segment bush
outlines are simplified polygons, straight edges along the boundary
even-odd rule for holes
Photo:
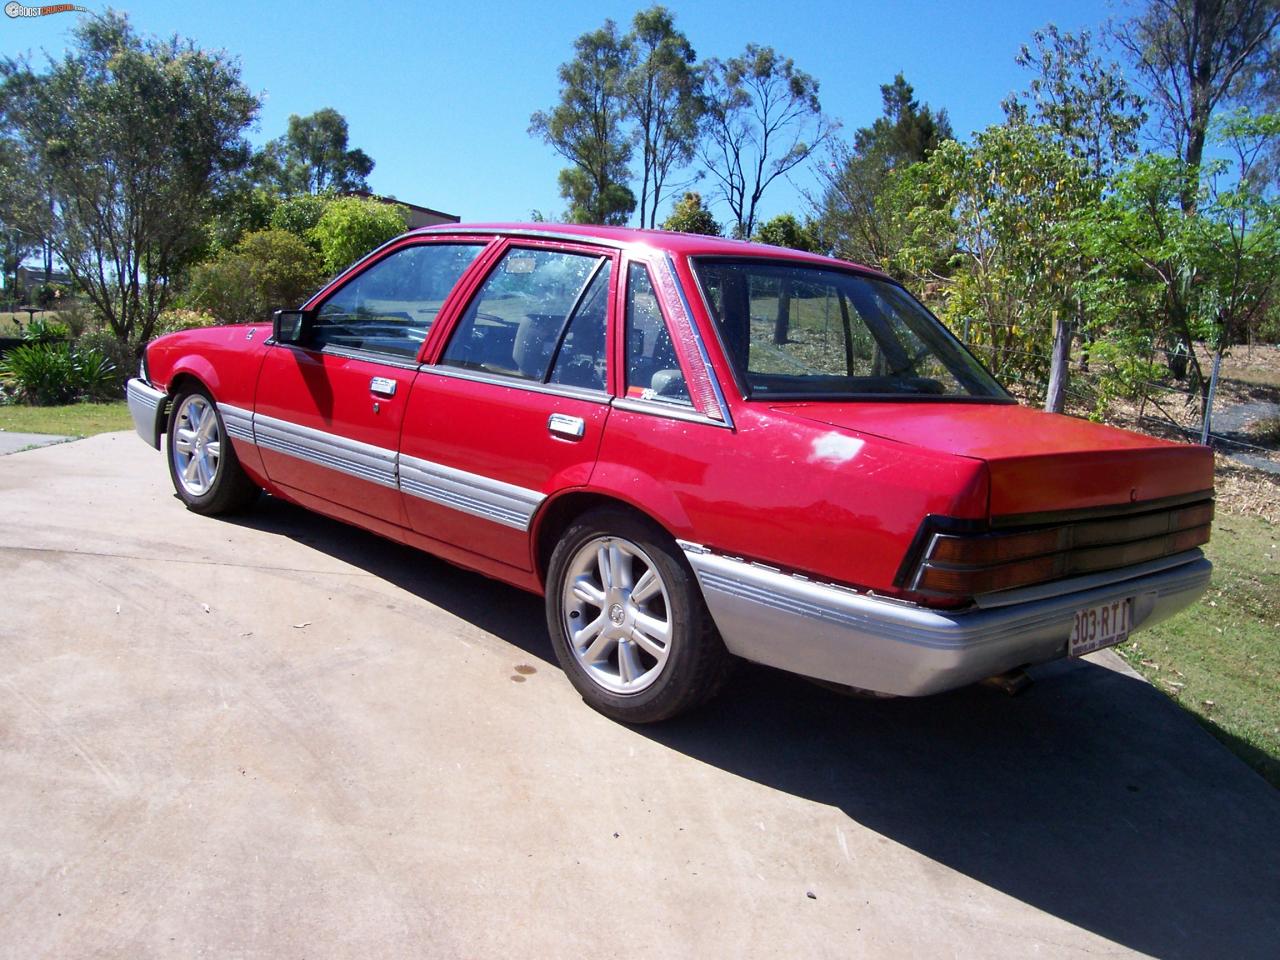
[[[137,375],[143,343],[137,341],[123,342],[107,330],[100,330],[83,335],[76,343],[76,350],[83,353],[92,353],[105,357],[112,365],[112,384],[108,392],[115,396],[122,394],[128,379]]]
[[[36,287],[34,298],[35,304],[43,309],[49,309],[67,298],[68,294],[67,288],[61,284],[51,283],[43,283]]]
[[[318,244],[322,255],[324,268],[330,275],[338,273],[368,253],[405,231],[407,227],[407,208],[379,201],[347,197],[329,202],[317,224],[308,234]]]
[[[197,266],[193,271],[187,300],[190,305],[211,314],[221,323],[239,323],[268,319],[274,309],[294,306],[303,301],[322,279],[319,257],[304,241],[285,231],[273,229],[248,234],[236,246]]]
[[[217,325],[218,321],[214,315],[204,310],[183,308],[174,308],[163,311],[158,317],[152,335],[156,337],[169,333],[186,330],[199,329]]]
[[[70,339],[71,331],[67,325],[56,320],[50,320],[42,317],[31,319],[23,333],[23,339],[30,342],[46,342]]]
[[[19,400],[36,405],[49,405],[67,403],[82,399],[99,400],[114,396],[117,388],[116,367],[109,358],[92,348],[71,345],[64,342],[40,342],[24,344],[10,351],[0,363],[0,378]]]
[[[318,244],[311,240],[310,233],[319,222],[332,198],[318,195],[305,194],[282,201],[273,211],[270,217],[270,228],[286,231],[310,243],[318,249]]]

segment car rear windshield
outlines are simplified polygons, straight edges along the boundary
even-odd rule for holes
[[[811,399],[890,396],[895,397],[1008,400],[1008,395],[996,381],[924,307],[893,282],[842,270],[779,261],[698,259],[693,264],[717,326],[749,398]]]

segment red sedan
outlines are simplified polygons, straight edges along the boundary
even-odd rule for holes
[[[164,436],[176,494],[195,512],[215,514],[244,507],[262,490],[545,596],[549,631],[561,665],[588,703],[631,723],[665,719],[710,697],[737,656],[831,682],[889,694],[923,696],[1035,663],[1097,650],[1192,603],[1207,587],[1213,477],[1210,451],[1021,407],[934,317],[891,278],[853,264],[788,250],[692,235],[593,227],[452,225],[415,231],[375,251],[275,323],[182,332],[152,341],[127,394],[137,430],[158,450]]]

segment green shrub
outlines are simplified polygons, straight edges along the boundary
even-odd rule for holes
[[[407,209],[403,206],[352,197],[346,197],[329,202],[317,224],[308,234],[319,245],[325,269],[330,275],[336,274],[379,246],[404,232],[407,227]]]
[[[201,309],[181,308],[174,308],[163,311],[158,317],[152,334],[157,337],[169,333],[186,330],[199,329],[217,325],[218,321],[214,315]]]
[[[31,319],[24,329],[23,339],[30,342],[45,342],[70,339],[71,331],[67,325],[56,320],[51,320],[42,317]]]
[[[310,231],[318,224],[332,198],[328,196],[305,194],[290,198],[279,203],[270,215],[270,228],[278,230],[283,230],[315,245],[309,238]]]
[[[65,286],[55,283],[42,283],[35,288],[34,301],[36,305],[43,309],[48,309],[67,298],[68,292]]]
[[[112,364],[112,381],[107,393],[117,397],[123,393],[125,384],[129,378],[138,375],[142,344],[136,341],[123,342],[107,330],[99,330],[82,335],[76,342],[76,350],[82,353],[94,353],[104,357]]]
[[[315,251],[299,238],[283,230],[272,229],[248,234],[233,249],[225,251],[193,268],[187,301],[191,306],[210,313],[222,323],[240,323],[268,319],[274,309],[296,306],[323,280],[320,261]]]
[[[0,363],[0,378],[18,400],[37,405],[51,405],[68,403],[82,399],[106,399],[114,394],[117,382],[115,366],[108,357],[93,349],[62,342],[35,342],[21,345],[8,353]]]

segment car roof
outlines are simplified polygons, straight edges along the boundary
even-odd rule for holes
[[[851,267],[863,272],[882,277],[886,276],[882,271],[847,261],[777,246],[703,235],[670,231],[607,226],[538,222],[534,223],[456,223],[426,227],[411,231],[413,235],[470,234],[493,234],[600,242],[619,247],[643,246],[685,256],[711,256],[756,257],[794,260],[847,269]]]

